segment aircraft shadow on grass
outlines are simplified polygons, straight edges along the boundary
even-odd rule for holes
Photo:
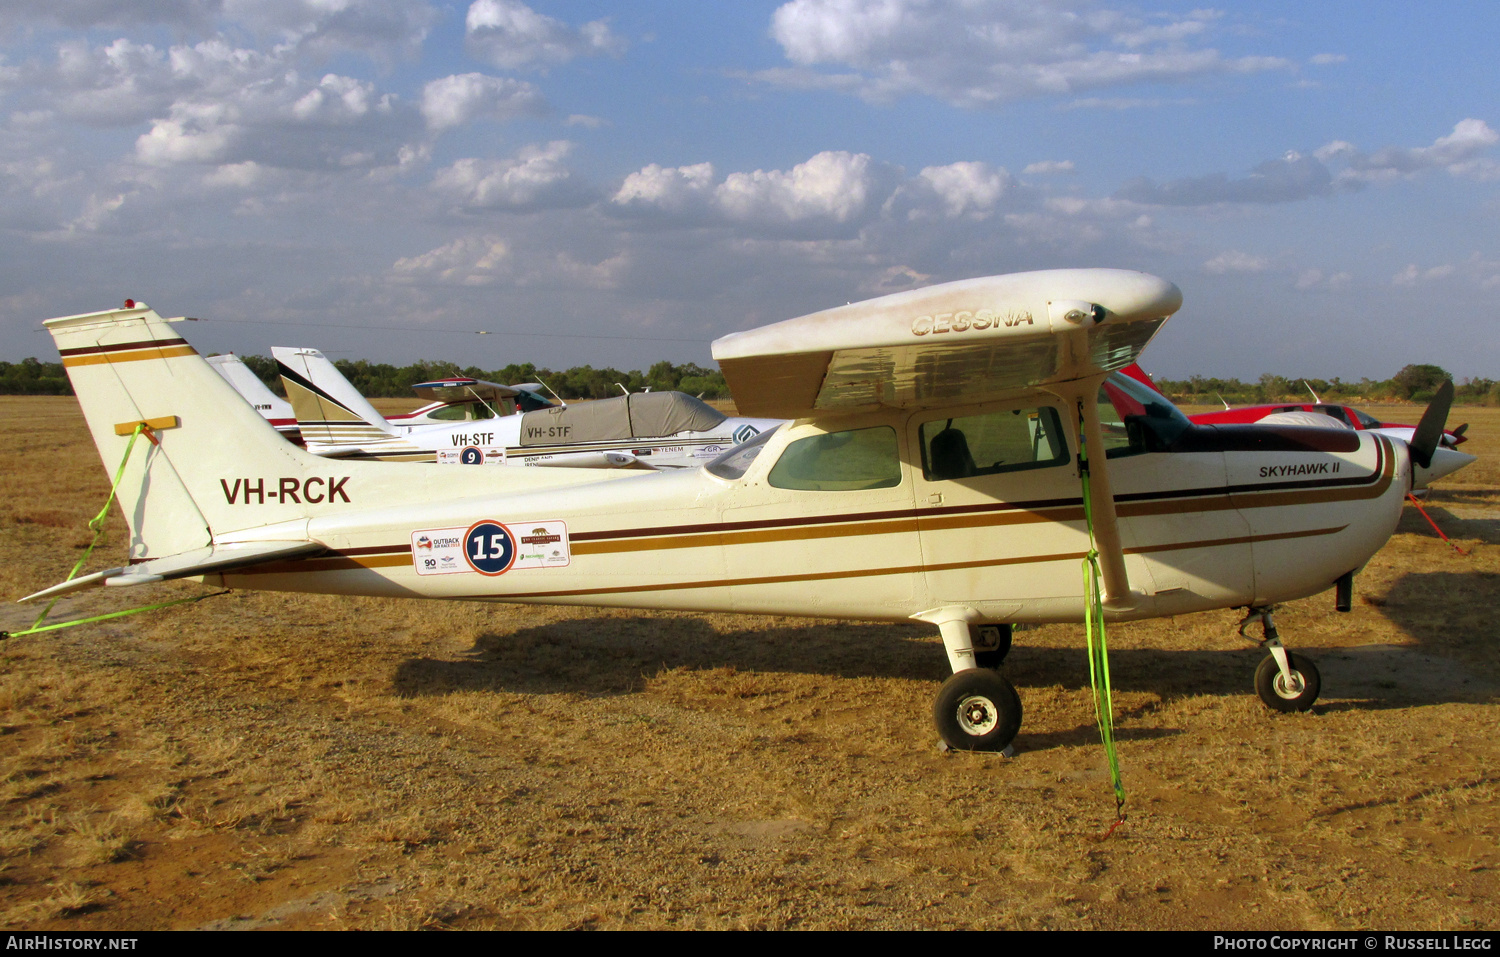
[[[1500,543],[1500,517],[1464,517],[1465,513],[1471,513],[1472,509],[1462,495],[1456,496],[1449,494],[1440,502],[1429,502],[1424,505],[1425,510],[1448,537],[1460,542],[1477,541],[1492,545]],[[1408,507],[1403,513],[1396,533],[1408,533],[1436,539],[1433,529],[1417,510]],[[1500,510],[1495,510],[1490,502],[1482,499],[1478,504],[1486,509],[1486,514],[1500,515]],[[1450,511],[1451,507],[1460,509],[1458,513]]]
[[[416,658],[401,663],[392,679],[395,693],[414,697],[478,690],[533,694],[627,695],[641,691],[649,677],[671,669],[703,670],[729,668],[748,673],[792,673],[827,676],[831,679],[902,678],[940,682],[946,673],[930,625],[895,623],[790,623],[761,629],[719,632],[706,621],[690,616],[660,618],[602,615],[598,618],[566,620],[507,633],[487,633],[459,660]],[[1408,588],[1419,592],[1428,585],[1402,580],[1383,610],[1423,643],[1419,649],[1382,645],[1353,648],[1295,648],[1322,663],[1324,698],[1315,711],[1367,710],[1485,699],[1500,690],[1492,679],[1473,675],[1443,653],[1454,646],[1451,635],[1441,646],[1419,624],[1402,622]],[[1253,672],[1264,653],[1247,642],[1243,649],[1189,651],[1129,648],[1119,636],[1109,654],[1115,693],[1148,691],[1159,698],[1138,710],[1159,709],[1161,703],[1194,696],[1253,696]],[[1077,648],[1028,646],[1025,631],[1019,632],[1002,670],[1022,690],[1055,687],[1074,692],[1089,688],[1089,669],[1080,625]],[[1500,575],[1457,575],[1437,585],[1479,608],[1500,606]],[[1461,640],[1476,648],[1483,636],[1473,635]],[[1205,619],[1205,634],[1218,625]]]
[[[1500,664],[1494,650],[1500,634],[1494,611],[1500,607],[1500,574],[1480,571],[1412,572],[1401,576],[1378,604],[1378,611],[1406,632],[1416,643],[1415,648],[1402,648],[1409,660],[1384,684],[1394,681],[1404,700],[1424,692],[1424,685],[1435,681],[1452,683],[1440,700],[1470,700],[1475,696],[1500,694]],[[1416,668],[1418,657],[1426,664],[1426,671]]]

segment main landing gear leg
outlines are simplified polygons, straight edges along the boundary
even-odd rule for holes
[[[1311,659],[1289,653],[1282,644],[1272,616],[1272,608],[1251,608],[1238,629],[1241,636],[1254,641],[1246,632],[1247,627],[1259,619],[1262,626],[1263,639],[1258,643],[1270,653],[1256,669],[1255,684],[1258,695],[1266,705],[1274,710],[1286,713],[1307,711],[1313,706],[1320,692],[1320,674]]]
[[[1022,717],[1021,701],[1012,684],[996,670],[984,666],[977,660],[971,625],[967,617],[955,616],[937,620],[954,673],[944,682],[934,702],[934,722],[943,741],[949,749],[975,751],[1005,751],[1018,732]],[[979,654],[993,654],[996,649],[986,649]]]

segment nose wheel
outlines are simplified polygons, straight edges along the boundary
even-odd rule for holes
[[[956,672],[945,681],[935,699],[933,713],[937,729],[944,742],[953,750],[978,751],[1001,751],[1013,741],[1021,725],[1022,707],[1018,694],[1009,681],[996,671],[982,667]]]
[[[1285,713],[1304,712],[1311,708],[1320,693],[1320,676],[1316,667],[1310,659],[1297,655],[1287,654],[1290,675],[1283,674],[1279,663],[1274,655],[1267,656],[1256,669],[1255,686],[1260,699],[1271,709]]]
[[[1255,687],[1259,698],[1272,710],[1285,713],[1304,712],[1310,710],[1317,699],[1321,688],[1321,677],[1312,659],[1289,653],[1281,643],[1270,608],[1251,609],[1238,628],[1241,636],[1249,638],[1245,631],[1250,624],[1259,620],[1263,630],[1263,639],[1258,643],[1271,653],[1258,665],[1255,675]]]

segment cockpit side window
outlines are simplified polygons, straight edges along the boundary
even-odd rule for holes
[[[869,428],[820,434],[793,441],[785,449],[768,476],[768,484],[777,488],[814,491],[844,491],[888,488],[898,486],[902,480],[896,431],[887,425]]]
[[[445,421],[457,421],[480,420],[494,417],[494,412],[485,404],[481,402],[463,402],[444,406],[432,411],[427,417],[431,419]]]
[[[1358,427],[1357,420],[1352,422],[1346,410],[1343,406],[1327,405],[1314,405],[1314,410],[1329,416],[1354,428]]]
[[[1068,462],[1068,449],[1057,409],[1044,407],[1039,409],[1018,409],[925,422],[919,427],[924,477],[930,481],[961,479],[999,473],[1048,467]]]

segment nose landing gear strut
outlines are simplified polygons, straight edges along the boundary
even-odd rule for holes
[[[1270,653],[1257,667],[1254,680],[1257,694],[1269,708],[1283,713],[1304,712],[1310,709],[1318,698],[1321,685],[1319,672],[1311,659],[1288,652],[1282,644],[1273,620],[1272,607],[1250,608],[1238,628],[1239,635],[1252,641],[1256,640],[1246,633],[1246,629],[1257,620],[1261,623],[1263,637],[1258,643]]]

